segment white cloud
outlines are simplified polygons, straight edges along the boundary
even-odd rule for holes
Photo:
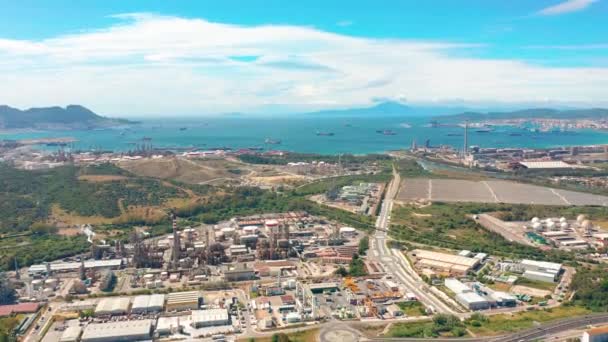
[[[552,6],[543,9],[539,11],[539,14],[544,15],[558,15],[573,12],[579,11],[585,9],[593,3],[598,0],[567,0]]]
[[[250,27],[209,22],[204,20],[143,14],[117,15],[121,22],[111,27],[37,41],[0,39],[0,102],[21,107],[79,103],[107,115],[192,114],[258,110],[269,107],[308,110],[325,107],[371,104],[374,99],[398,95],[412,102],[438,102],[461,98],[463,102],[536,102],[544,100],[600,105],[608,88],[608,68],[553,68],[527,64],[520,61],[455,57],[453,50],[474,48],[481,45],[387,39],[367,39],[330,33],[307,27],[269,25]]]

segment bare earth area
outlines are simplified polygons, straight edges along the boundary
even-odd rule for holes
[[[595,205],[608,206],[608,197],[571,191],[506,181],[498,180],[473,181],[467,180],[413,178],[403,180],[397,199],[401,201],[428,200],[432,201],[457,202],[498,203],[555,205]]]

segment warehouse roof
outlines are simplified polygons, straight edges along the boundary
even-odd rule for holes
[[[571,168],[575,168],[576,166],[571,165],[562,161],[523,161],[518,164],[520,164],[529,169],[558,169]]]
[[[101,299],[96,308],[95,313],[99,314],[120,313],[127,312],[129,308],[130,302],[130,298],[126,297],[119,298],[105,298]]]
[[[187,302],[191,302],[198,301],[200,297],[200,293],[197,291],[190,291],[186,292],[181,292],[171,293],[167,295],[167,305],[171,304]]]
[[[113,259],[109,260],[89,260],[84,262],[85,269],[93,268],[116,267],[120,267],[122,264],[122,259]],[[51,271],[59,271],[78,270],[82,264],[80,262],[58,262],[54,263],[50,263]],[[46,272],[47,268],[46,264],[37,264],[29,267],[29,272],[32,273],[42,272]]]
[[[554,270],[558,271],[562,269],[562,264],[550,262],[543,261],[539,261],[527,259],[521,260],[521,265],[525,266],[529,266],[547,269],[548,270]]]
[[[431,251],[416,249],[414,252],[417,258],[428,259],[443,262],[460,265],[471,267],[476,266],[480,261],[477,259],[455,255],[451,254],[441,253]]]
[[[77,325],[73,325],[75,326],[69,326],[63,333],[59,341],[62,342],[71,342],[78,341],[78,337],[79,338],[82,331],[81,327]]]
[[[209,309],[207,310],[196,310],[192,311],[192,319],[193,323],[200,322],[205,322],[228,321],[228,313],[227,309]]]
[[[449,278],[445,279],[444,284],[447,288],[456,294],[461,293],[467,292],[471,292],[471,290],[468,286],[456,279],[452,278]]]
[[[465,293],[460,293],[455,296],[459,299],[459,300],[469,304],[476,303],[484,303],[488,301],[476,293],[474,292],[463,292]]]
[[[134,320],[132,321],[122,321],[106,323],[94,323],[90,324],[86,327],[82,336],[82,340],[93,339],[100,340],[98,339],[117,340],[131,336],[139,336],[151,334],[153,320]]]

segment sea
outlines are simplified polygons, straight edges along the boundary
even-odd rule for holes
[[[235,149],[250,148],[324,154],[358,154],[379,153],[411,147],[414,140],[419,147],[427,142],[432,146],[449,145],[460,149],[463,145],[463,128],[455,125],[435,128],[430,127],[428,117],[369,116],[361,117],[326,116],[254,117],[244,115],[179,119],[159,119],[143,120],[139,124],[105,129],[57,131],[0,131],[0,139],[26,139],[60,137],[70,137],[76,140],[71,147],[76,150],[102,150],[120,152],[132,151],[146,139],[154,148],[211,150],[223,148]],[[547,148],[589,145],[608,144],[608,132],[593,130],[577,130],[540,132],[525,128],[509,126],[499,126],[488,132],[482,132],[475,128],[469,128],[469,145],[473,146],[502,148],[509,147],[532,148]],[[39,146],[44,149],[57,149],[57,146]]]

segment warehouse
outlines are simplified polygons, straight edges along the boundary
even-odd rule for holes
[[[49,270],[53,273],[54,272],[75,272],[79,270],[81,266],[81,262],[55,262],[48,264],[41,264],[33,265],[29,267],[28,272],[30,275],[41,274],[47,274]],[[84,262],[84,266],[86,270],[92,269],[97,271],[105,269],[119,269],[122,265],[122,259],[111,259],[109,260],[89,260]]]
[[[144,295],[138,296],[134,298],[131,310],[132,313],[143,313],[158,312],[163,310],[164,306],[164,295],[160,294],[156,294],[152,295]]]
[[[240,281],[251,280],[255,278],[255,272],[253,269],[247,268],[244,266],[224,270],[224,281]]]
[[[538,261],[525,259],[520,261],[520,266],[524,268],[524,270],[537,271],[545,272],[549,271],[553,271],[557,273],[561,271],[562,265],[558,263],[547,262],[543,261]]]
[[[463,293],[468,292],[472,292],[472,291],[468,286],[456,279],[452,278],[446,278],[444,282],[445,287],[455,294]]]
[[[455,296],[455,299],[461,304],[467,308],[471,310],[484,310],[490,308],[490,303],[485,299],[479,295],[473,292],[466,292],[464,293],[460,293]]]
[[[523,273],[523,277],[531,280],[535,280],[545,282],[555,282],[557,278],[557,273],[547,272],[535,271],[527,270]]]
[[[412,252],[418,262],[419,266],[426,267],[456,274],[465,274],[479,265],[480,261],[479,259],[456,255],[417,249]]]
[[[83,342],[119,342],[145,340],[150,340],[153,326],[153,320],[136,320],[134,321],[123,321],[104,323],[91,323],[85,328],[81,340]]]
[[[189,292],[185,292],[171,293],[167,295],[166,310],[170,312],[170,311],[174,311],[195,310],[199,308],[200,302],[200,295],[198,291],[191,291]]]
[[[123,315],[127,314],[129,310],[130,300],[128,297],[123,297],[119,298],[104,298],[99,301],[96,308],[94,313],[96,316],[113,315]]]
[[[206,310],[198,310],[192,311],[192,323],[191,323],[194,328],[203,328],[213,326],[221,326],[230,324],[229,317],[227,309],[210,309]]]
[[[69,326],[63,333],[60,338],[59,342],[77,342],[79,339],[82,332],[82,328],[77,325],[73,325],[75,326]]]

